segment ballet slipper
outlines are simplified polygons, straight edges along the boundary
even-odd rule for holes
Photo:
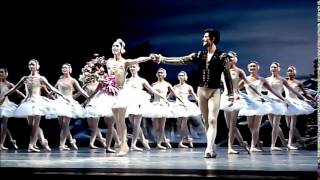
[[[14,149],[18,150],[18,146],[17,145],[16,140],[12,139],[11,141],[10,139],[10,142],[14,148]]]
[[[76,144],[76,139],[71,139],[70,144],[72,147],[73,148],[76,150],[78,150],[78,148]]]
[[[0,150],[8,150],[8,148],[6,146],[5,148],[3,144],[0,145]]]
[[[252,148],[250,148],[250,152],[262,152],[262,150],[254,147]]]
[[[207,158],[216,158],[216,156],[217,156],[215,152],[213,151],[206,150],[205,155],[202,157]]]
[[[182,142],[183,141],[179,142],[178,147],[181,148],[190,148],[182,143]]]
[[[270,150],[273,151],[282,151],[282,149],[278,147],[271,147]]]
[[[47,139],[44,139],[42,143],[41,141],[41,144],[47,151],[51,151],[51,148],[49,147]]]
[[[156,147],[161,150],[165,150],[168,149],[160,144],[157,144],[157,146]]]
[[[116,150],[110,149],[112,148],[107,148],[106,151],[106,153],[116,153]]]
[[[40,150],[33,147],[35,146],[31,144],[29,144],[28,149],[27,151],[30,152],[40,152]]]
[[[91,143],[89,145],[90,149],[97,149],[98,147]]]
[[[142,152],[143,150],[144,149],[134,146],[132,146],[131,149],[133,151],[138,151]]]
[[[122,145],[124,146],[120,147],[120,149],[118,153],[117,154],[118,157],[121,157],[127,155],[129,151],[129,149],[128,145]]]
[[[142,143],[145,149],[146,148],[148,150],[150,150],[151,149],[149,145],[149,141],[145,139],[145,140],[142,141]]]
[[[228,154],[239,154],[239,152],[232,149],[228,149]]]
[[[60,145],[59,148],[60,151],[69,151],[71,149],[69,148],[64,145]]]
[[[192,138],[188,138],[187,140],[189,144],[190,148],[193,148],[193,139]]]
[[[288,150],[298,150],[298,148],[291,145],[289,145],[287,146]]]
[[[245,152],[246,150],[248,154],[250,154],[250,150],[248,144],[246,142],[242,142],[240,145],[245,149]]]
[[[165,139],[165,143],[167,147],[167,148],[171,149],[172,147],[170,143],[170,139]]]
[[[103,147],[107,147],[106,143],[106,139],[102,138],[103,139],[98,139],[98,140],[101,144]]]

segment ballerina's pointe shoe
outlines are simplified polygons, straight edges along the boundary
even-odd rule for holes
[[[70,142],[70,144],[72,147],[73,148],[76,150],[78,150],[78,148],[76,144],[76,139],[72,139]]]
[[[157,145],[156,147],[161,150],[165,150],[168,149],[160,144],[162,143],[158,144]]]
[[[90,149],[96,149],[99,148],[92,143],[89,144]]]
[[[187,140],[189,144],[190,148],[193,148],[193,139],[192,138],[188,138]]]
[[[241,145],[245,150],[245,152],[246,150],[249,155],[250,153],[250,149],[247,143],[245,142],[244,141]]]
[[[121,157],[127,155],[129,151],[129,149],[128,145],[124,145],[123,147],[120,147],[120,149],[118,153],[117,154],[118,157]]]
[[[31,144],[29,144],[28,149],[27,151],[30,152],[40,152],[40,150],[33,147],[35,146]]]
[[[149,145],[149,141],[148,140],[144,140],[143,142],[142,140],[142,143],[145,149],[146,148],[148,150],[150,150],[151,149]]]
[[[116,153],[116,150],[109,148],[107,148],[106,151],[106,153]]]
[[[14,148],[14,149],[18,150],[18,146],[17,145],[16,140],[12,139],[10,142]]]
[[[271,147],[270,150],[273,151],[282,151],[282,149],[278,147]]]
[[[216,158],[216,153],[212,151],[213,152],[206,151],[204,156],[202,157],[207,158]]]
[[[289,145],[287,146],[288,150],[298,150],[298,148],[291,145]]]
[[[144,149],[134,146],[133,145],[130,149],[132,150],[130,151],[138,151],[142,152],[143,150]]]
[[[239,152],[232,149],[228,149],[228,154],[239,154]]]
[[[106,139],[102,138],[104,139],[99,139],[98,141],[100,142],[103,147],[107,147],[106,143]]]
[[[48,144],[48,141],[46,139],[44,140],[43,141],[41,144],[47,151],[51,151],[51,149]]]
[[[8,148],[3,146],[4,145],[0,145],[0,150],[8,150]]]
[[[165,139],[165,144],[167,147],[167,148],[171,149],[172,147],[170,143],[170,139]]]
[[[71,148],[64,146],[66,145],[60,145],[59,148],[60,151],[69,151],[70,149]]]
[[[263,142],[262,141],[258,141],[257,146],[261,151],[264,151],[263,146]]]
[[[262,150],[254,147],[250,149],[250,152],[262,152]]]
[[[185,145],[181,142],[178,144],[179,149],[180,148],[189,148],[189,147]]]

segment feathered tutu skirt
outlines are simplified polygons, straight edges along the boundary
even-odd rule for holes
[[[174,118],[183,117],[188,117],[201,115],[201,112],[199,108],[195,103],[191,102],[188,100],[185,101],[185,105],[183,105],[179,100],[175,100],[177,101],[173,104],[174,111],[172,111],[173,116]]]
[[[149,109],[151,105],[150,98],[151,100],[151,95],[146,92],[146,91],[138,89],[132,88],[128,88],[123,90],[123,93],[125,93],[127,98],[126,101],[127,109],[126,114],[128,115],[132,114],[133,115],[139,115],[146,114]]]
[[[29,97],[23,100],[16,110],[14,116],[14,117],[21,118],[27,118],[28,116],[32,116],[36,115],[40,116],[44,116],[48,119],[50,119],[57,116],[57,108],[55,104],[51,99],[41,96],[31,96],[33,97]]]
[[[313,113],[315,110],[308,102],[301,100],[297,98],[288,98],[286,99],[290,102],[289,108],[291,106],[295,107],[290,109],[294,109],[292,110],[290,112],[288,107],[288,110],[285,115],[291,116],[294,115],[307,115]]]
[[[18,106],[17,104],[16,106],[16,104],[12,102],[7,99],[5,99],[3,103],[0,106],[0,118],[7,117],[9,118],[14,116],[16,110]]]
[[[60,97],[59,97],[53,101],[53,102],[57,108],[57,116],[65,116],[71,118],[84,118],[86,114],[85,113],[85,109],[76,101],[71,97],[68,97],[69,102],[64,99]]]
[[[115,102],[116,100],[115,96],[109,95],[105,93],[101,92],[98,93],[100,94],[98,94],[90,100],[90,102],[86,105],[85,110],[85,115],[87,118],[94,117],[92,118],[105,117],[112,117],[113,115],[112,110],[112,106]]]
[[[265,100],[263,100],[259,98],[253,98],[245,94],[241,93],[241,94],[244,98],[249,100],[250,104],[249,102],[245,107],[240,109],[239,114],[239,116],[256,116],[254,115],[262,116],[271,113],[272,111],[273,110],[271,101],[266,99],[267,98],[262,98]]]
[[[240,92],[234,95],[234,101],[232,102],[228,100],[229,96],[228,98],[227,94],[222,94],[221,96],[220,109],[226,111],[238,111],[242,109],[256,109],[260,106],[259,105],[256,101],[245,94]]]
[[[174,102],[169,102],[161,100],[160,101],[156,101],[152,102],[150,106],[146,108],[146,110],[142,115],[143,117],[152,118],[175,118],[174,114],[175,108],[174,110],[175,104]]]

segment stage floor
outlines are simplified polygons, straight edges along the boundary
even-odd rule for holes
[[[115,154],[106,153],[104,149],[95,149],[81,148],[77,151],[63,151],[61,152],[57,149],[53,149],[52,152],[29,153],[24,150],[18,150],[0,151],[0,163],[1,167],[0,172],[8,174],[17,173],[28,175],[88,175],[127,176],[163,176],[186,177],[212,177],[237,178],[241,177],[250,178],[300,178],[317,177],[317,151],[298,150],[296,151],[281,151],[273,152],[267,151],[259,153],[248,154],[240,148],[240,154],[234,155],[228,155],[226,147],[218,147],[217,152],[217,158],[211,159],[203,158],[205,148],[181,149],[176,148],[165,150],[158,150],[154,149],[142,152],[130,151],[127,157],[116,157]]]

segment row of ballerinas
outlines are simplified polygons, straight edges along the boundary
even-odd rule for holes
[[[123,51],[124,44],[121,40],[117,40],[112,47],[114,58],[108,59],[107,64],[96,63],[98,58],[94,59],[87,64],[95,66],[88,71],[84,71],[85,81],[82,88],[79,84],[76,79],[72,78],[70,74],[72,72],[71,65],[67,63],[62,66],[62,75],[54,87],[45,78],[39,74],[40,63],[35,59],[30,60],[28,64],[30,75],[22,77],[20,81],[14,86],[6,80],[8,73],[4,68],[1,80],[1,117],[5,119],[2,123],[7,123],[7,118],[11,117],[22,118],[27,118],[29,124],[31,128],[30,143],[29,141],[28,152],[39,152],[40,150],[36,145],[39,139],[41,145],[47,150],[51,150],[42,130],[39,125],[42,116],[48,119],[58,118],[61,128],[59,149],[64,150],[70,150],[65,144],[68,138],[73,148],[77,149],[76,144],[70,133],[69,124],[71,118],[88,118],[88,123],[91,130],[90,147],[95,149],[94,142],[97,136],[102,143],[107,147],[107,152],[115,152],[110,147],[111,139],[115,140],[117,144],[120,144],[120,153],[127,154],[126,146],[121,144],[126,144],[126,136],[124,137],[122,132],[127,130],[120,123],[116,124],[117,129],[114,128],[114,121],[121,120],[121,116],[126,114],[134,124],[134,136],[132,146],[133,150],[142,150],[136,147],[135,142],[140,138],[146,148],[150,149],[148,142],[143,136],[140,124],[142,116],[162,119],[167,114],[162,107],[170,104],[166,99],[166,93],[169,89],[174,95],[173,88],[169,83],[165,82],[163,84],[168,90],[164,93],[158,92],[144,79],[134,75],[124,83],[119,82],[126,73],[126,69],[123,65],[129,67],[133,74],[138,71],[139,67],[137,63],[153,59],[152,55],[131,60],[126,60],[119,56]],[[156,122],[154,126],[159,134],[157,142],[158,147],[165,148],[160,144],[163,140],[168,144],[167,140],[164,136],[164,127],[165,121],[160,122]],[[106,139],[102,138],[101,133],[98,128],[98,122],[101,117],[104,118],[109,130]],[[9,101],[8,96],[14,92],[19,92],[25,98],[19,106]],[[87,98],[84,109],[74,98],[79,94],[73,95],[74,88]],[[151,92],[155,94],[155,100],[153,104],[147,103],[151,96],[147,93],[136,90],[143,87],[147,88]],[[7,129],[2,131],[1,149],[7,149],[4,145],[5,137],[8,133]],[[18,89],[23,85],[25,86],[26,95],[22,94]],[[171,105],[171,107],[180,106],[181,103],[185,106],[180,96],[176,96],[181,102],[179,105]],[[48,98],[41,95],[42,88],[48,94]],[[152,113],[157,107],[162,108],[161,112]],[[172,116],[180,116],[172,111]],[[104,65],[109,72],[105,73]],[[188,114],[186,107],[183,113]],[[165,100],[160,102],[160,99]],[[127,88],[122,87],[126,85]]]
[[[252,61],[247,65],[249,76],[245,75],[244,71],[236,66],[238,58],[236,53],[232,51],[228,52],[229,58],[230,73],[232,78],[233,90],[235,94],[235,100],[232,105],[227,101],[227,97],[225,93],[222,94],[221,101],[221,108],[224,112],[225,118],[229,129],[228,138],[228,153],[233,154],[238,154],[239,152],[234,150],[232,146],[235,138],[248,152],[258,152],[262,151],[259,139],[259,131],[262,118],[264,115],[268,115],[268,118],[272,126],[271,141],[271,151],[283,150],[275,145],[279,136],[284,147],[293,150],[299,149],[293,145],[294,138],[301,142],[301,137],[296,127],[297,117],[299,115],[304,115],[313,113],[315,110],[310,104],[311,101],[317,101],[306,92],[301,82],[295,79],[297,72],[295,67],[291,66],[287,68],[288,80],[280,76],[280,64],[277,62],[273,62],[270,66],[271,75],[265,79],[258,74],[260,66],[257,61]],[[247,118],[249,128],[252,136],[250,148],[248,148],[236,126],[237,116],[246,116]],[[288,143],[285,139],[282,131],[279,125],[282,114],[285,115],[287,124],[290,129]],[[244,87],[246,94],[239,91]],[[267,91],[267,96],[260,93],[264,91]],[[283,91],[285,92],[285,96],[283,96]]]
[[[70,75],[72,71],[71,65],[67,63],[62,66],[62,75],[54,87],[49,84],[45,77],[39,75],[39,62],[34,59],[29,61],[30,75],[24,77],[14,86],[6,80],[7,72],[4,68],[1,83],[1,102],[1,117],[7,118],[12,117],[26,117],[29,124],[32,128],[28,150],[38,152],[39,150],[36,145],[38,139],[45,149],[50,150],[48,142],[44,137],[43,132],[39,126],[41,115],[49,119],[58,118],[61,126],[60,142],[59,149],[64,150],[70,150],[65,144],[68,138],[73,148],[77,149],[76,142],[71,136],[69,124],[71,118],[88,118],[88,123],[91,130],[90,147],[95,149],[94,142],[96,138],[105,146],[109,152],[116,152],[110,147],[112,138],[118,144],[122,144],[118,134],[119,129],[114,129],[114,114],[111,107],[115,102],[121,100],[126,106],[126,115],[134,125],[131,149],[141,151],[135,144],[140,139],[145,148],[150,149],[148,141],[144,136],[140,126],[142,117],[148,117],[153,119],[153,125],[156,135],[157,147],[161,149],[171,148],[170,141],[165,136],[164,130],[166,118],[177,118],[181,136],[179,147],[188,147],[182,143],[188,138],[187,120],[189,116],[200,115],[200,111],[196,104],[189,101],[190,95],[197,99],[192,87],[186,83],[187,73],[183,71],[178,74],[179,84],[172,87],[170,83],[165,81],[166,70],[160,67],[156,74],[158,80],[151,85],[138,75],[139,67],[137,63],[130,64],[129,69],[132,76],[125,81],[124,88],[120,91],[115,85],[117,79],[113,76],[106,76],[104,58],[99,57],[88,62],[80,79],[84,83],[83,87]],[[237,56],[235,52],[230,52],[230,69],[234,90],[236,97],[234,103],[230,103],[223,94],[221,100],[221,109],[224,110],[229,132],[228,153],[239,153],[231,148],[235,137],[248,151],[248,149],[235,125],[237,115],[247,116],[252,137],[250,151],[260,151],[256,146],[259,139],[259,127],[263,115],[268,115],[273,127],[271,150],[281,150],[274,145],[279,135],[282,140],[284,137],[279,125],[281,115],[286,115],[290,125],[289,142],[285,146],[291,149],[296,149],[292,145],[294,136],[300,137],[295,126],[297,115],[313,113],[314,109],[302,99],[301,95],[296,91],[301,90],[308,99],[313,100],[304,90],[302,84],[294,79],[296,71],[293,66],[288,68],[288,81],[280,77],[280,67],[279,63],[273,63],[270,68],[273,75],[265,79],[258,76],[259,66],[257,62],[249,62],[248,69],[250,75],[246,77],[244,71],[236,67]],[[18,106],[8,100],[7,96],[15,91],[24,84],[28,95],[16,91],[26,98]],[[108,128],[107,139],[103,138],[98,128],[98,123],[102,116],[105,120]],[[81,94],[87,98],[84,109],[74,98]],[[166,100],[169,93],[177,98],[176,103],[170,103]],[[6,149],[3,145],[7,130],[1,133],[1,149]],[[142,89],[147,88],[154,96],[154,101],[150,103],[150,94]],[[269,92],[267,97],[261,94],[262,87],[266,88]],[[41,96],[41,89],[45,90],[50,98]],[[242,84],[244,85],[247,95],[240,92]],[[285,87],[286,98],[281,96],[283,87]],[[78,90],[79,94],[73,95],[74,89]],[[163,141],[167,147],[162,146]]]

